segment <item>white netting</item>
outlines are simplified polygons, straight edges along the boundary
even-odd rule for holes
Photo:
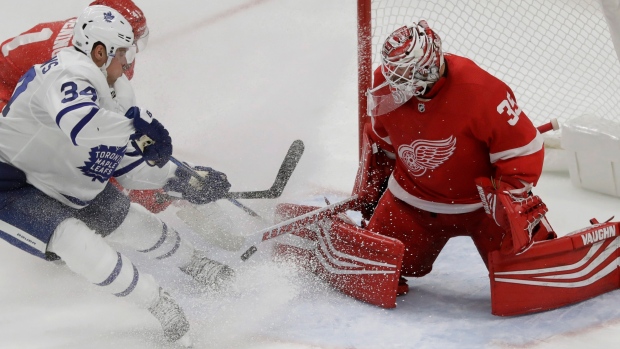
[[[577,116],[588,114],[607,119],[620,121],[618,109],[620,105],[620,65],[598,0],[420,0],[372,0],[372,48],[373,70],[379,66],[379,50],[387,35],[400,26],[426,19],[431,27],[440,35],[445,52],[461,55],[472,59],[482,67],[508,84],[514,91],[520,106],[537,126],[554,117],[562,123]]]

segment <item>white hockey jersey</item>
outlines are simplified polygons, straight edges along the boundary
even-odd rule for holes
[[[169,166],[159,169],[146,166],[133,148],[128,151],[134,156],[125,158],[128,147],[129,138],[135,131],[132,120],[125,117],[124,112],[127,108],[113,99],[106,78],[90,58],[72,48],[62,50],[49,61],[31,68],[20,80],[9,103],[3,110],[0,119],[0,160],[16,167],[25,172],[29,183],[45,193],[74,208],[83,208],[105,187],[110,177],[118,175],[122,185],[132,188],[132,171],[153,173],[142,177],[149,179],[137,181],[136,189],[147,189],[160,187],[174,170]],[[133,179],[141,178],[134,174]]]

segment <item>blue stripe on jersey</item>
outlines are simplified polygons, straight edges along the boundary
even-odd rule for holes
[[[72,203],[81,206],[85,206],[89,205],[92,200],[87,201],[81,200],[79,199],[68,195],[62,194],[62,195]]]
[[[143,154],[138,150],[133,150],[135,151],[127,152],[126,151],[125,156],[140,156]]]
[[[31,67],[19,80],[14,92],[9,101],[5,106],[2,111],[2,116],[6,117],[9,111],[12,104],[17,97],[26,90],[28,85],[36,76],[36,72],[34,68],[35,67]]]
[[[71,135],[71,139],[74,145],[78,145],[77,144],[75,140],[79,132],[85,127],[88,122],[90,122],[95,115],[99,110],[97,107],[93,107],[89,113],[80,120],[72,130],[70,134]]]
[[[98,105],[92,102],[82,102],[84,103],[79,103],[74,105],[68,106],[69,107],[63,109],[57,114],[56,118],[56,122],[58,127],[63,116],[72,111],[81,108],[91,106],[98,109]]]
[[[119,177],[129,172],[144,162],[144,158],[140,158],[140,159],[122,168],[117,170],[113,173],[113,177]]]

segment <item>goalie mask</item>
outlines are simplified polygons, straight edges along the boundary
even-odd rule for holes
[[[380,115],[390,112],[406,102],[414,96],[420,96],[426,93],[434,83],[440,79],[440,68],[444,63],[444,59],[439,36],[431,29],[426,22],[422,20],[413,26],[404,26],[391,33],[384,43],[381,52],[381,71],[386,80],[384,83],[367,92],[368,98],[368,115],[373,116]],[[389,86],[389,93],[381,92],[386,90],[385,86]]]

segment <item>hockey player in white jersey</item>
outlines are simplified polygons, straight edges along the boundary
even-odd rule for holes
[[[134,100],[131,88],[122,76],[123,68],[130,64],[135,52],[132,28],[122,15],[107,6],[90,6],[78,17],[74,31],[73,47],[63,49],[52,59],[29,70],[21,79],[0,118],[0,237],[17,247],[36,256],[48,259],[54,255],[60,256],[70,269],[93,283],[150,311],[160,322],[167,339],[188,345],[189,324],[181,308],[151,275],[140,273],[128,258],[111,248],[105,240],[111,240],[134,248],[150,257],[168,261],[207,288],[221,287],[232,279],[233,273],[230,268],[208,258],[141,206],[132,203],[107,181],[113,176],[126,188],[147,189],[165,186],[194,203],[204,203],[224,197],[230,187],[225,175],[211,170],[208,187],[194,186],[168,161],[172,153],[171,139],[166,129],[147,111],[130,105]],[[123,97],[115,99],[110,94],[111,87]],[[151,144],[145,147],[137,142],[149,138]]]

